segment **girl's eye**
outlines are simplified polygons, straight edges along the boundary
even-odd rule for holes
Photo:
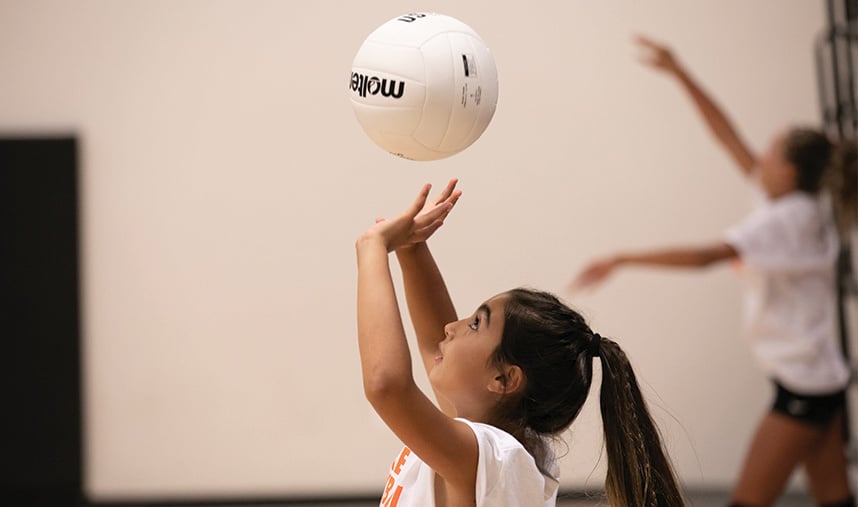
[[[471,323],[469,325],[470,328],[475,331],[478,330],[479,325],[480,321],[479,317],[475,317],[474,321]]]

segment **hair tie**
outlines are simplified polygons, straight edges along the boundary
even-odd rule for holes
[[[588,348],[590,355],[595,358],[600,356],[600,353],[602,337],[599,333],[594,332],[591,337]]]

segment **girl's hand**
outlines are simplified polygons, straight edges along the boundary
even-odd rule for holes
[[[441,225],[451,209],[456,203],[461,195],[461,191],[455,189],[459,179],[453,178],[448,183],[443,191],[438,195],[434,201],[425,203],[420,213],[414,220],[421,221],[423,217],[432,212],[434,208],[445,203],[451,204],[451,206],[441,219],[441,222],[421,241],[425,241]],[[420,242],[419,240],[396,248],[397,250],[411,247]],[[383,219],[377,219],[377,223],[383,221]]]
[[[570,283],[569,287],[570,291],[576,291],[587,288],[592,288],[604,282],[614,269],[619,266],[619,261],[615,258],[609,258],[596,261],[590,264]]]
[[[431,185],[427,184],[422,188],[412,205],[402,214],[390,220],[378,219],[375,225],[366,231],[357,242],[376,240],[382,242],[388,252],[426,241],[443,223],[449,213],[459,199],[461,192],[454,190],[458,180],[452,179],[441,194],[432,202],[427,202]]]
[[[646,37],[638,35],[635,39],[639,46],[645,50],[647,54],[640,60],[645,64],[658,70],[664,71],[675,74],[680,72],[680,67],[678,62],[670,50],[667,46],[652,40]]]

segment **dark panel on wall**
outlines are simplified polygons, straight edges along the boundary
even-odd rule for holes
[[[0,139],[0,347],[0,382],[0,408],[3,414],[0,418],[0,483],[3,505],[75,505],[81,503],[82,467],[82,440],[79,302],[77,144],[73,138]]]

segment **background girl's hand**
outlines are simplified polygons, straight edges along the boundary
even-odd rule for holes
[[[587,288],[593,288],[603,282],[619,264],[617,260],[613,258],[609,258],[593,262],[586,267],[570,284],[569,288],[572,292]]]
[[[375,225],[364,233],[360,240],[377,239],[384,244],[388,252],[413,245],[425,241],[441,226],[462,193],[454,189],[458,180],[452,179],[434,202],[427,202],[431,184],[424,185],[412,205],[403,213],[397,217],[389,220],[381,219],[377,220]]]
[[[665,45],[643,36],[638,35],[635,39],[639,47],[644,49],[647,54],[640,60],[645,64],[659,70],[671,73],[676,73],[680,71],[679,63],[673,55],[669,48]]]

